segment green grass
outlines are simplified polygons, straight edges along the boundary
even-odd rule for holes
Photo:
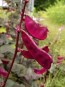
[[[49,45],[50,50],[50,54],[52,54],[53,59],[56,60],[58,55],[64,56],[65,58],[65,25],[64,28],[61,32],[59,37],[57,34],[59,33],[59,28],[62,26],[59,24],[54,24],[53,22],[51,23],[49,19],[47,17],[46,12],[38,12],[38,15],[37,13],[38,16],[35,16],[39,18],[39,17],[43,19],[44,20],[40,21],[41,24],[48,27],[49,33],[48,31],[48,35],[46,39],[42,41],[39,41],[39,45],[41,46],[48,45],[50,43],[52,43],[52,45]],[[63,71],[64,69],[63,65],[60,66],[63,67],[63,70],[59,69],[61,70],[57,70],[54,74],[54,75],[53,79],[49,73],[49,76],[45,84],[45,87],[65,87],[65,71]],[[58,41],[57,42],[53,42],[57,39],[55,38],[58,38]],[[64,61],[64,65],[65,67],[65,63]]]
[[[55,51],[53,52],[55,56],[55,53],[57,53],[61,55],[65,56],[65,44],[64,46],[65,42],[65,25],[64,28],[61,32],[59,36],[57,34],[59,33],[59,29],[61,26],[53,23],[52,21],[52,24],[48,18],[47,20],[47,16],[45,12],[38,12],[40,18],[44,19],[41,21],[40,22],[42,25],[47,26],[47,27],[49,31],[46,39],[42,41],[39,41],[40,46],[48,45],[49,43],[54,43],[54,44],[52,46],[50,45],[51,50]],[[55,41],[56,38],[58,38],[57,44],[56,42],[55,44],[54,41]],[[63,25],[62,24],[62,26],[63,26]]]
[[[57,71],[54,76],[53,79],[49,73],[49,77],[46,82],[45,87],[65,87],[65,73],[60,70],[57,70]]]
[[[58,1],[55,3],[55,5],[51,6],[50,7],[46,9],[46,13],[48,18],[52,24],[53,23],[56,24],[61,25],[65,24],[65,3],[64,5],[65,2],[62,0],[59,1],[60,0],[56,0]]]

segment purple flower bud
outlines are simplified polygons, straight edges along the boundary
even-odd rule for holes
[[[0,75],[3,75],[1,76],[6,77],[8,73],[6,73],[8,72],[1,67],[0,68]]]
[[[26,16],[25,19],[25,25],[28,32],[34,37],[38,39],[42,40],[46,39],[48,30],[47,27],[41,26],[38,24],[33,20],[31,20],[33,19],[28,16]]]
[[[58,56],[57,60],[58,58],[58,61],[65,59],[64,58],[63,56]]]
[[[63,56],[58,56],[57,59],[57,64],[61,64],[63,62],[64,58]]]
[[[44,85],[39,86],[42,87],[44,87]]]
[[[3,64],[7,65],[9,62],[9,60],[4,58],[5,59],[1,59],[1,60],[3,63]]]

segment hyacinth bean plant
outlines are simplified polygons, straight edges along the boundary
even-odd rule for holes
[[[0,73],[4,78],[5,76],[5,79],[3,83],[3,86],[1,87],[5,87],[7,81],[9,76],[14,63],[16,57],[18,52],[22,52],[21,53],[25,58],[33,60],[33,59],[39,63],[37,64],[39,64],[43,67],[40,69],[34,69],[34,72],[37,74],[43,74],[45,71],[46,73],[49,68],[50,70],[51,65],[53,62],[52,56],[48,53],[49,51],[49,50],[48,46],[45,46],[41,48],[39,47],[38,46],[35,42],[33,38],[36,38],[38,40],[42,40],[46,39],[48,34],[48,30],[47,27],[43,26],[42,26],[34,21],[32,18],[27,15],[23,14],[25,13],[25,8],[28,2],[28,0],[25,0],[24,6],[22,10],[21,15],[20,23],[18,25],[17,24],[15,29],[16,31],[16,35],[17,33],[16,38],[16,46],[14,54],[11,65],[8,72],[6,71],[2,68],[0,68]],[[22,49],[24,48],[20,48],[18,47],[19,37],[21,33],[21,38],[23,41],[24,46],[28,49],[26,50]],[[22,25],[23,21],[25,25],[24,27],[26,28],[24,30],[21,25]],[[9,62],[7,61],[2,60],[2,62],[7,64]],[[42,85],[41,87],[43,87]]]

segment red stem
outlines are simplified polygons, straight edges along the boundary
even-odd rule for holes
[[[24,7],[23,7],[21,15],[20,25],[19,25],[21,29],[21,23],[22,23],[25,10],[25,9],[27,2],[25,1]]]
[[[7,81],[9,76],[14,63],[15,59],[17,55],[18,50],[17,52],[18,46],[18,44],[20,31],[18,31],[17,33],[16,42],[16,46],[15,51],[12,62],[10,67],[6,78],[2,87],[5,87]],[[24,15],[25,9],[27,2],[26,0],[25,1],[25,3],[22,11],[20,23],[19,27],[20,25],[20,29],[21,31],[21,23],[22,25]]]

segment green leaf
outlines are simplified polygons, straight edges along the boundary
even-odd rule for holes
[[[6,33],[6,28],[2,27],[0,29],[0,33]]]
[[[3,45],[5,46],[1,46],[0,49],[0,53],[4,53],[9,52],[14,53],[14,49],[13,46],[15,45]]]
[[[8,80],[6,86],[7,87],[13,87],[14,83],[14,81],[10,80]]]

